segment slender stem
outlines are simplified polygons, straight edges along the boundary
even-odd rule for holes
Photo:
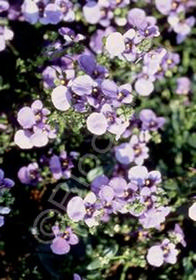
[[[125,280],[126,278],[127,271],[130,266],[129,262],[128,262],[124,265],[123,270],[121,274],[120,280]]]

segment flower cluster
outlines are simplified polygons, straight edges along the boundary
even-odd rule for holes
[[[119,176],[108,179],[106,176],[98,177],[92,182],[92,191],[86,195],[84,199],[78,196],[73,197],[69,202],[67,206],[67,214],[70,219],[75,222],[84,221],[89,227],[98,226],[101,220],[107,222],[110,218],[111,214],[130,214],[130,218],[132,216],[137,218],[144,228],[159,228],[161,224],[165,221],[166,216],[170,213],[170,208],[166,206],[160,201],[161,189],[158,185],[161,183],[161,174],[157,171],[148,172],[145,166],[136,166],[129,169],[128,174],[128,182],[122,177]]]
[[[177,33],[177,43],[180,43],[185,40],[188,35],[191,31],[191,28],[194,26],[195,22],[195,18],[194,16],[186,17],[186,13],[188,13],[190,9],[191,8],[196,6],[196,5],[195,1],[189,0],[185,1],[181,1],[167,0],[166,1],[162,0],[156,0],[155,3],[156,7],[160,13],[167,16],[167,20],[170,25],[171,29],[176,33]]]
[[[18,122],[22,128],[16,132],[14,139],[15,143],[22,149],[30,149],[34,147],[42,147],[48,144],[49,139],[53,139],[56,138],[56,130],[51,128],[51,126],[47,123],[47,119],[50,112],[47,108],[45,108],[40,100],[37,100],[32,103],[31,107],[26,106],[19,110],[17,117]]]
[[[28,185],[36,186],[45,179],[42,176],[43,171],[41,167],[45,167],[49,167],[51,177],[56,181],[62,179],[60,178],[64,178],[67,179],[71,177],[71,171],[74,166],[72,161],[78,157],[78,153],[74,152],[70,152],[68,155],[65,150],[61,151],[59,157],[55,154],[54,154],[48,158],[40,159],[41,164],[39,166],[37,162],[34,162],[20,168],[18,172],[18,177],[21,183]]]

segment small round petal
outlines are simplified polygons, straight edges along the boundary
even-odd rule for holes
[[[48,142],[48,138],[46,134],[43,133],[38,131],[39,132],[35,132],[30,138],[31,142],[32,142],[33,146],[37,147],[41,147],[46,146]]]
[[[95,203],[97,199],[95,194],[93,192],[89,192],[91,193],[88,193],[84,200],[85,204],[86,203],[94,204]]]
[[[17,145],[22,149],[30,149],[34,146],[33,145],[31,141],[28,133],[27,133],[23,130],[18,130],[15,135],[14,137],[14,141],[16,145]]]
[[[56,109],[60,110],[61,111],[65,111],[69,109],[71,105],[71,96],[69,92],[65,86],[59,85],[61,86],[56,87],[52,92],[52,102]]]
[[[117,147],[116,148],[115,152],[115,156],[118,161],[123,164],[127,164],[126,165],[131,163],[132,161],[133,163],[134,156],[134,152],[130,145],[127,143],[123,143]]]
[[[152,246],[148,251],[147,258],[148,263],[153,266],[158,267],[159,267],[163,264],[164,260],[163,252],[160,246],[158,245],[154,245],[156,246]]]
[[[29,107],[24,107],[20,110],[19,111],[17,117],[17,119],[20,125],[25,129],[27,129],[32,128],[32,127],[35,123],[35,117],[33,112],[31,108]]]
[[[67,208],[67,213],[70,219],[71,219],[75,222],[77,222],[83,219],[86,213],[83,199],[78,196],[75,196],[77,197],[73,197],[68,203]]]
[[[67,254],[70,250],[70,246],[66,240],[64,238],[60,237],[56,237],[53,241],[50,247],[51,247],[52,252],[59,255]]]
[[[188,213],[189,218],[190,218],[194,221],[196,221],[196,202],[194,202],[192,206],[189,208]]]
[[[27,167],[23,166],[25,167],[20,168],[18,172],[18,177],[20,181],[24,184],[28,184],[30,183],[30,179],[28,175]]]
[[[69,244],[74,245],[78,244],[79,242],[78,236],[76,234],[72,233],[70,236],[69,240]]]
[[[96,2],[92,1],[89,1],[83,8],[83,13],[85,18],[87,22],[91,24],[95,24],[98,23],[101,17],[101,14],[99,6]]]
[[[126,190],[127,186],[127,182],[121,177],[114,177],[114,178],[110,180],[109,184],[113,189],[115,193],[118,197],[120,197],[124,195],[124,191]]]
[[[103,81],[101,85],[101,88],[105,96],[112,98],[115,98],[117,94],[118,90],[117,86],[115,82],[108,79],[107,79],[103,80]]]
[[[114,192],[112,188],[113,187],[108,186],[104,186],[100,189],[99,194],[99,196],[101,199],[106,201],[107,202],[111,202],[114,197]]]
[[[87,122],[86,120],[88,130],[93,134],[97,135],[101,135],[105,133],[107,129],[107,120],[103,114],[94,112],[96,113],[92,113],[87,119]]]
[[[114,33],[109,34],[106,40],[106,44],[105,47],[106,49],[109,53],[111,57],[118,56],[122,54],[125,49],[125,46],[124,39],[121,33],[117,32],[112,32]]]
[[[54,155],[55,156],[52,156],[49,163],[51,172],[52,172],[53,176],[56,180],[58,180],[62,177],[62,173],[61,164],[60,160],[58,156]]]
[[[148,96],[153,92],[154,88],[154,87],[153,83],[149,80],[142,78],[141,78],[137,80],[135,84],[135,89],[140,96]]]
[[[141,28],[145,27],[146,23],[146,16],[144,10],[138,8],[134,8],[130,10],[128,14],[128,19],[129,25],[130,23],[133,27],[137,27],[139,29],[143,29]]]
[[[131,168],[130,169],[128,173],[128,176],[130,180],[136,181],[140,184],[143,184],[144,180],[148,177],[148,171],[146,167],[144,166],[135,166]]]
[[[71,88],[73,92],[80,96],[86,95],[90,95],[92,92],[93,87],[96,84],[90,76],[86,75],[82,75],[73,80]]]

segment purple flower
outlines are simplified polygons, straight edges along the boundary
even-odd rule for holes
[[[104,216],[101,218],[106,219],[104,218],[108,219],[108,216],[113,213],[115,213],[121,209],[122,207],[122,205],[119,200],[118,202],[116,199],[115,194],[113,187],[112,187],[108,185],[103,185],[100,189],[99,194],[98,194],[102,207],[104,211]]]
[[[39,167],[37,163],[31,163],[27,166],[21,167],[18,172],[18,177],[21,182],[21,183],[26,184],[33,185],[37,185],[40,180],[41,182],[41,178],[42,179],[39,172]]]
[[[182,95],[186,95],[190,92],[191,86],[191,82],[189,78],[187,77],[181,77],[177,79],[177,84],[176,93]]]
[[[53,252],[54,253],[60,255],[67,254],[70,250],[70,246],[78,244],[79,240],[76,234],[75,235],[70,227],[67,227],[64,232],[61,232],[58,226],[54,226],[52,229],[55,236],[50,247]]]
[[[152,228],[159,228],[161,224],[162,223],[164,222],[166,217],[170,212],[170,207],[167,207],[161,206],[158,208],[152,208],[143,213],[142,216],[140,216],[139,220],[143,227],[147,229]]]
[[[162,243],[159,245],[152,246],[148,251],[147,258],[148,263],[153,266],[158,267],[160,267],[164,262],[172,264],[175,264],[177,260],[178,250],[174,247],[176,246],[167,239],[164,239]]]
[[[172,14],[168,17],[168,21],[171,26],[171,27],[177,34],[177,42],[178,44],[185,40],[185,39],[190,32],[191,32],[191,28],[194,26],[195,22],[195,18],[192,16],[186,19],[180,19],[180,15],[176,14]]]
[[[75,17],[75,15],[73,9],[73,4],[68,0],[56,0],[53,2],[43,1],[39,0],[35,2],[36,1],[30,0],[24,0],[24,1],[21,7],[22,13],[24,17],[25,20],[32,24],[36,24],[39,20],[41,24],[56,24],[60,22],[62,20],[69,22],[73,21]]]
[[[129,121],[126,121],[123,116],[118,117],[113,107],[107,103],[103,105],[101,111],[105,117],[107,121],[107,130],[111,133],[116,135],[116,139],[117,141],[124,132],[129,125]],[[106,94],[112,98],[115,98],[116,94],[115,87],[113,87],[111,86],[110,90],[106,90],[105,88],[105,94]],[[108,86],[112,83],[107,83],[107,87]]]
[[[152,188],[153,191],[155,186],[161,182],[161,175],[159,171],[152,171],[148,172],[147,168],[144,166],[133,166],[135,167],[131,167],[129,170],[128,176],[131,182],[136,184],[141,187],[145,187]]]
[[[61,36],[63,36],[63,37],[65,41],[65,45],[69,45],[72,42],[76,43],[80,41],[85,39],[85,36],[79,33],[77,34],[76,35],[75,31],[70,28],[66,27],[61,27],[58,31]]]
[[[15,185],[14,181],[8,178],[4,178],[4,172],[1,168],[0,170],[0,190],[7,189],[8,187],[8,189],[13,187]]]
[[[88,226],[89,227],[97,226],[98,225],[98,221],[97,221],[99,214],[100,216],[100,211],[99,211],[96,203],[97,199],[96,195],[92,192],[89,192],[86,197],[83,199],[78,196],[72,198],[69,202],[67,206],[67,213],[70,219],[71,219],[75,222],[77,222],[83,220]]]
[[[17,131],[14,137],[14,140],[16,144],[17,145],[22,149],[30,149],[35,146],[36,147],[40,147],[44,146],[48,143],[49,139],[54,139],[56,136],[56,130],[51,128],[47,123],[47,117],[50,112],[47,108],[44,108],[42,102],[39,100],[37,100],[32,103],[31,107],[26,107],[28,106],[23,107],[18,113],[17,119],[20,125],[22,126],[23,130],[21,129]]]
[[[85,73],[93,78],[100,78],[98,79],[104,78],[108,75],[108,71],[107,70],[104,66],[98,65],[97,64],[95,59],[93,55],[87,54],[83,54],[79,56],[78,62],[80,67]]]
[[[90,42],[90,46],[93,51],[98,54],[102,53],[103,49],[103,38],[108,36],[110,33],[114,32],[114,28],[110,26],[105,29],[106,30],[98,29],[96,30],[91,37]]]
[[[72,161],[72,157],[67,155],[67,153],[66,151],[62,151],[60,154],[60,156],[53,155],[50,160],[49,163],[51,172],[52,172],[54,178],[57,180],[61,179],[62,177],[68,179],[66,178],[70,178],[71,174],[71,169],[74,167]]]
[[[144,130],[155,131],[162,127],[163,126],[165,122],[165,118],[161,117],[157,117],[153,111],[149,109],[143,109],[140,113],[139,117],[142,123],[142,129]]]
[[[135,135],[133,135],[130,140],[130,145],[133,150],[134,154],[134,162],[138,165],[142,165],[145,159],[147,159],[149,156],[148,151],[149,153],[149,149],[144,142],[142,143],[139,138]]]

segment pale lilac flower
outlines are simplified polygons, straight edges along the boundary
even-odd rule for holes
[[[133,149],[134,155],[134,162],[138,165],[142,165],[145,159],[147,159],[149,156],[149,149],[146,145],[145,143],[141,143],[138,137],[139,136],[133,135],[131,138],[129,143],[132,149]]]
[[[57,180],[61,179],[62,177],[67,179],[71,177],[71,170],[74,166],[72,162],[72,158],[70,154],[70,156],[68,156],[66,151],[61,151],[60,155],[59,156],[55,155],[53,155],[50,159],[49,163],[50,169],[54,178]]]
[[[160,267],[164,262],[172,264],[175,264],[177,260],[178,251],[175,247],[175,244],[171,243],[168,239],[164,239],[162,243],[158,245],[153,246],[148,250],[147,259],[148,263],[153,266],[158,267]]]
[[[71,245],[75,245],[78,244],[79,240],[76,234],[75,235],[70,227],[67,227],[64,232],[60,231],[59,227],[57,226],[53,226],[52,229],[55,236],[50,247],[53,252],[54,253],[60,255],[66,254],[70,251]]]
[[[164,263],[164,259],[163,252],[160,245],[154,245],[156,246],[152,246],[148,251],[147,258],[148,263],[153,266],[158,267],[159,267]]]
[[[190,92],[191,86],[191,82],[189,78],[187,77],[181,77],[177,79],[177,84],[176,93],[182,95],[186,95]]]
[[[118,140],[124,132],[129,125],[129,121],[124,120],[124,117],[122,116],[118,117],[114,109],[107,103],[103,105],[101,111],[105,117],[107,121],[107,126],[108,124],[107,130],[111,133],[116,135],[116,140]],[[110,87],[112,88],[111,89],[104,92],[109,96],[115,98],[116,93],[115,88]],[[106,85],[110,85],[112,83],[110,83]]]
[[[103,50],[104,45],[103,44],[103,38],[108,36],[111,33],[115,31],[113,27],[110,26],[108,27],[104,30],[100,29],[97,29],[93,34],[90,39],[90,46],[93,51],[98,54],[101,54]]]
[[[18,177],[21,182],[21,183],[26,184],[33,185],[37,185],[40,180],[41,182],[41,178],[42,179],[40,175],[39,168],[38,164],[35,162],[36,163],[31,163],[27,166],[21,167],[18,172]]]
[[[190,218],[194,221],[196,221],[196,202],[194,202],[190,208],[189,206],[188,214],[189,218]]]
[[[144,130],[155,131],[162,127],[163,126],[165,122],[165,118],[161,117],[157,117],[153,111],[149,109],[144,109],[140,111],[139,117],[142,123],[142,129]]]
[[[96,196],[93,192],[89,192],[86,197],[83,199],[78,196],[72,198],[69,202],[67,206],[67,213],[70,219],[71,219],[75,222],[77,222],[83,220],[88,226],[89,227],[97,226],[99,224],[98,223],[97,219],[100,214],[100,212],[97,207],[96,200],[97,202],[97,198]]]
[[[23,130],[21,129],[17,131],[14,137],[15,144],[19,146],[22,149],[30,149],[34,146],[36,147],[40,147],[44,146],[48,143],[49,139],[54,139],[56,136],[56,130],[51,128],[47,123],[48,116],[51,112],[46,108],[44,108],[42,102],[39,100],[37,100],[32,103],[31,107],[26,107],[28,106],[23,107],[18,113],[17,119],[20,125],[22,126]]]
[[[131,182],[141,187],[143,188],[141,189],[147,188],[151,190],[152,192],[156,191],[156,185],[157,185],[162,182],[161,177],[161,175],[159,171],[152,171],[148,172],[147,168],[144,166],[134,166],[129,169],[128,176]]]
[[[167,217],[171,210],[170,207],[167,207],[161,206],[158,208],[152,208],[143,213],[142,216],[140,216],[139,220],[143,227],[147,229],[152,228],[159,228],[161,224],[161,223],[165,222],[165,218]]]
[[[195,18],[192,16],[186,19],[181,20],[179,15],[173,14],[172,14],[168,17],[168,21],[171,27],[177,34],[177,42],[178,44],[184,41],[188,34],[190,34],[191,30],[195,23]]]

